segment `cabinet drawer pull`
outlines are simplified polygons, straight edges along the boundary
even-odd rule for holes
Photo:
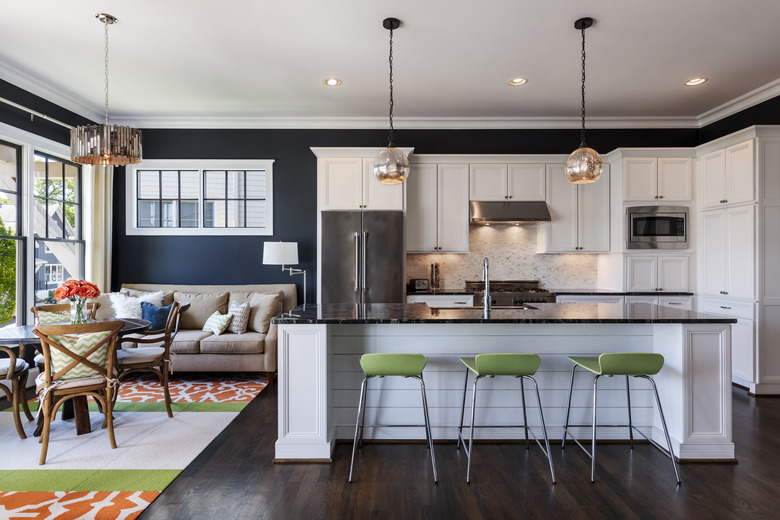
[[[726,199],[722,199],[721,198],[720,203],[726,203],[729,201]]]
[[[727,295],[728,293],[728,291],[724,291],[722,290],[721,289],[720,294]]]
[[[732,309],[732,307],[726,306],[720,306],[720,308],[730,310]]]
[[[682,303],[680,302],[668,302],[668,305],[682,305]]]
[[[453,304],[460,305],[465,305],[468,303],[465,301],[457,301],[452,303],[455,303]]]

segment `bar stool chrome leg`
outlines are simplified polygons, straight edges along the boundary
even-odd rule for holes
[[[421,376],[412,376],[416,379],[418,379],[421,385],[422,399],[426,433],[427,444],[430,451],[430,453],[433,471],[434,482],[438,482],[437,469],[431,429],[426,395],[424,382]]]
[[[593,388],[593,408],[592,421],[593,419],[592,428],[592,443],[590,457],[591,455],[591,482],[595,482],[596,448],[597,424],[597,394],[599,375],[594,377]]]
[[[460,421],[458,429],[458,436],[456,444],[456,450],[460,450],[459,449],[462,442],[465,449],[465,442],[462,436],[462,431],[465,408],[466,394],[468,383],[469,370],[466,368],[465,375],[464,388],[462,402]]]
[[[526,448],[528,451],[529,447],[528,428],[527,416],[526,403],[524,389],[524,377],[521,377],[521,395],[523,410],[523,422]]]
[[[565,449],[565,445],[566,439],[568,433],[568,429],[570,413],[572,396],[573,391],[574,377],[577,365],[575,363],[572,368],[570,381],[570,385],[567,404],[567,408],[564,426],[563,430],[562,449]]]
[[[633,450],[634,444],[633,430],[632,417],[631,407],[630,390],[630,376],[626,375],[626,389],[627,399],[628,415],[628,419],[630,442],[630,449]]]
[[[652,385],[656,402],[664,431],[670,458],[672,462],[675,475],[678,484],[682,483],[681,482],[676,462],[674,458],[674,453],[672,447],[671,442],[661,404],[656,385],[653,379],[649,376],[636,376],[638,377],[642,377],[649,380]]]
[[[466,482],[469,483],[470,481],[470,471],[472,456],[472,448],[474,436],[475,416],[476,402],[477,386],[478,380],[483,376],[475,376],[473,384],[472,399],[471,419],[470,428],[470,436],[468,448],[467,475]]]
[[[359,403],[358,414],[357,412],[354,440],[353,438],[353,444],[350,467],[350,471],[348,481],[352,482],[353,469],[355,457],[358,445],[359,439],[362,439],[363,422],[364,418],[365,404],[365,397],[368,377],[365,377],[362,382]]]
[[[545,444],[545,454],[548,459],[551,473],[552,483],[555,484],[556,480],[554,469],[551,457],[550,445],[546,429],[546,425],[545,423],[538,385],[534,378],[529,376],[523,376],[523,379],[528,378],[534,385],[537,398],[537,401],[540,418]],[[527,431],[527,425],[526,427],[526,433]],[[524,407],[525,409],[525,402]]]

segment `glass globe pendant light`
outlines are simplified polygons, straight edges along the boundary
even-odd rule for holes
[[[127,126],[109,125],[108,114],[108,26],[118,22],[117,18],[109,14],[103,13],[96,13],[96,18],[104,24],[105,58],[105,124],[79,126],[71,130],[70,143],[72,161],[82,164],[110,166],[120,166],[139,163],[142,159],[141,130]]]
[[[568,179],[571,183],[580,184],[592,183],[600,178],[603,168],[603,161],[600,155],[594,149],[587,147],[585,140],[585,61],[586,57],[585,50],[585,29],[589,27],[593,24],[593,18],[585,17],[577,20],[574,24],[575,29],[580,30],[582,34],[582,80],[581,93],[582,97],[581,110],[581,119],[582,123],[581,132],[581,140],[580,147],[569,155],[565,164],[565,172]]]
[[[393,40],[393,31],[399,27],[401,23],[397,18],[387,18],[383,20],[383,28],[390,30],[390,41],[389,64],[390,71],[389,78],[390,91],[389,112],[389,142],[387,148],[383,149],[377,156],[375,160],[374,171],[375,176],[382,184],[398,184],[403,182],[408,177],[410,170],[409,161],[405,154],[399,149],[395,147],[393,131],[393,54],[392,50]]]

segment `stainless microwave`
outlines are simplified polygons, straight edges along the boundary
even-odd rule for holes
[[[635,206],[626,208],[628,234],[626,248],[631,249],[688,249],[688,206]]]

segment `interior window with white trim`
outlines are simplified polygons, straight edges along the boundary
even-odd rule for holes
[[[127,235],[273,235],[272,170],[273,161],[267,160],[241,161],[237,160],[146,160],[141,164],[127,168]]]

